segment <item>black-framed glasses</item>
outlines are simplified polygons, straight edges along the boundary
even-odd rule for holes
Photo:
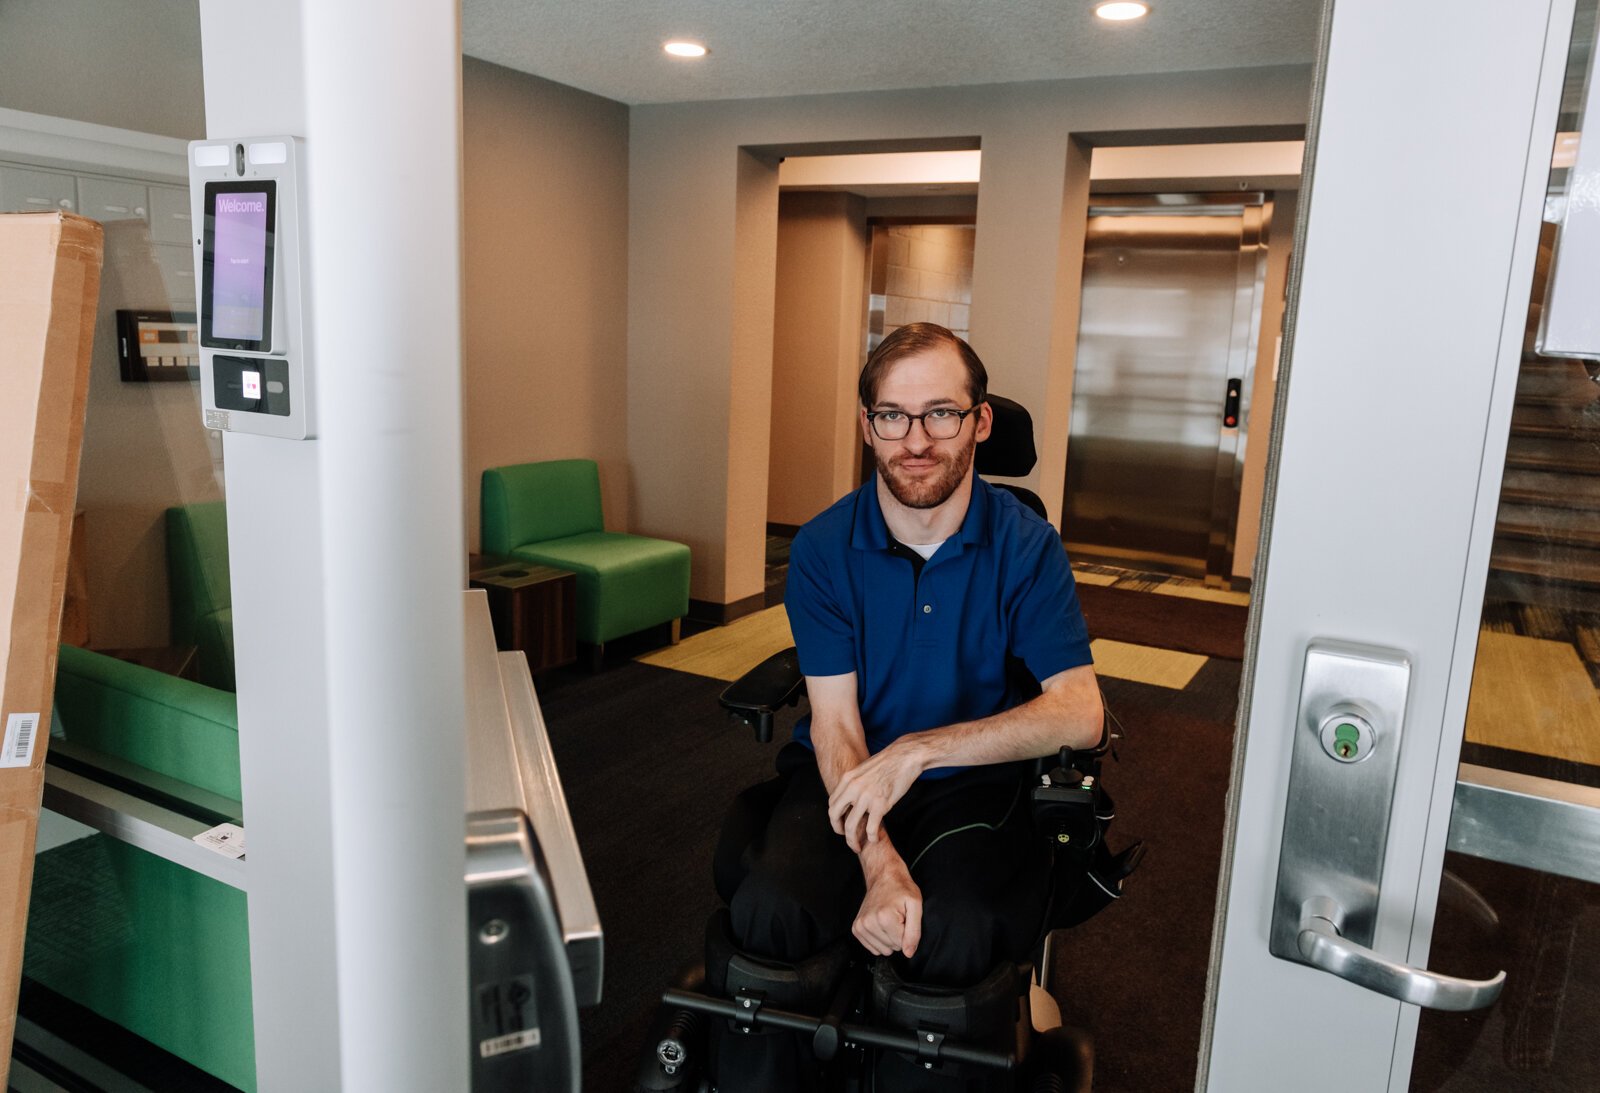
[[[920,421],[927,436],[934,440],[945,440],[954,438],[960,433],[966,417],[981,408],[981,403],[964,410],[947,407],[939,407],[920,414],[911,414],[898,410],[868,411],[866,415],[875,434],[882,440],[895,441],[903,439],[909,435],[912,422]]]

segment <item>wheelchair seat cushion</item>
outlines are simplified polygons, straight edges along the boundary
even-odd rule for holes
[[[998,1043],[1002,1047],[1015,1033],[1020,998],[1028,991],[1029,978],[1014,962],[1002,961],[983,980],[965,989],[918,985],[904,981],[892,960],[881,957],[874,962],[872,972],[872,1013],[895,1027],[913,1031],[924,1026],[941,1028],[949,1037],[983,1043]]]

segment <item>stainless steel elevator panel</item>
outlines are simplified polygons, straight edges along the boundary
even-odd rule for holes
[[[1075,558],[1116,562],[1224,582],[1230,575],[1265,264],[1263,196],[1229,194],[1229,202],[1167,195],[1091,207],[1086,240],[1082,303],[1066,473],[1063,533]],[[1237,406],[1226,406],[1230,382],[1238,391]]]

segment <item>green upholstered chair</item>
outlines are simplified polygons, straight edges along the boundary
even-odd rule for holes
[[[487,469],[481,479],[482,552],[560,568],[577,573],[577,639],[598,648],[614,638],[665,623],[673,624],[673,638],[677,638],[677,623],[688,611],[691,551],[684,544],[604,530],[597,463],[591,460],[560,460]]]
[[[29,978],[242,1090],[256,1089],[245,893],[100,833],[49,849],[36,858],[23,970]],[[56,729],[66,740],[238,802],[240,794],[236,705],[232,694],[78,648],[62,646],[54,700]]]
[[[230,692],[235,689],[234,639],[231,612],[231,591],[225,502],[215,501],[172,507],[165,512],[172,645],[196,645],[199,681]]]

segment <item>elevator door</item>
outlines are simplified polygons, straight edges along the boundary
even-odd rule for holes
[[[1230,574],[1248,401],[1265,263],[1262,195],[1230,195],[1227,205],[1198,196],[1163,196],[1092,205],[1087,226],[1080,325],[1063,512],[1063,532],[1073,556],[1222,581]],[[1227,405],[1229,386],[1238,389],[1238,404]]]

